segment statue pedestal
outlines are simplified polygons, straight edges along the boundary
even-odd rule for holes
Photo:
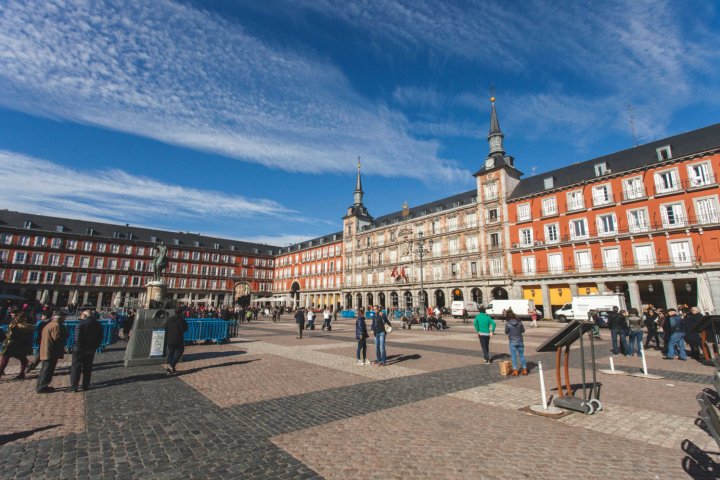
[[[146,308],[150,308],[150,301],[161,301],[165,299],[167,288],[167,284],[162,281],[150,281],[146,286],[146,293],[142,307],[148,309]]]

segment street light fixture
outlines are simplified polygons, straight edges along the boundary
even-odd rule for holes
[[[424,315],[426,307],[425,305],[424,282],[424,276],[423,265],[424,255],[431,252],[433,241],[431,240],[428,241],[428,249],[425,248],[425,240],[422,232],[418,232],[418,237],[416,241],[413,241],[409,236],[406,236],[408,244],[409,253],[418,255],[420,270],[420,301],[421,315]]]

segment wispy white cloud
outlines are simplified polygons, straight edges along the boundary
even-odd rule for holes
[[[238,25],[201,10],[164,0],[149,2],[37,0],[5,3],[0,7],[0,78],[0,105],[21,111],[110,128],[291,171],[320,172],[351,171],[354,157],[361,154],[369,171],[385,175],[452,181],[468,178],[468,173],[451,161],[438,158],[438,141],[419,141],[408,134],[406,117],[357,94],[341,71],[327,62],[281,49],[261,41]],[[420,161],[425,166],[422,173],[415,166]]]
[[[224,236],[236,230],[236,223],[240,221],[274,220],[293,221],[295,212],[271,200],[247,198],[241,196],[191,188],[161,182],[145,177],[135,176],[118,169],[100,170],[81,170],[68,168],[48,161],[0,150],[0,169],[3,173],[4,188],[0,189],[0,204],[6,209],[73,218],[101,221],[140,224],[155,227],[167,228],[181,225],[185,230],[191,225],[226,225]]]
[[[573,142],[585,143],[610,130],[629,132],[626,104],[633,104],[635,111],[635,125],[640,137],[653,138],[664,134],[676,113],[691,104],[719,103],[716,66],[720,61],[720,30],[712,27],[712,19],[718,19],[712,3],[656,1],[648,2],[632,0],[607,2],[586,1],[558,2],[538,0],[521,2],[480,1],[456,2],[438,2],[430,0],[361,0],[349,5],[344,0],[293,0],[292,4],[345,22],[349,28],[359,29],[379,40],[380,45],[394,44],[410,54],[422,55],[431,51],[431,58],[452,57],[483,68],[468,73],[478,75],[479,85],[511,74],[513,86],[497,84],[506,124],[532,137],[542,133]],[[487,100],[472,92],[437,92],[434,87],[416,86],[396,89],[394,100],[400,104],[430,108],[449,105],[475,106],[487,112]]]
[[[243,237],[243,240],[251,242],[279,246],[285,246],[298,243],[303,242],[316,237],[316,235],[309,234],[305,235],[291,234],[280,234],[278,235],[262,235],[246,237]]]

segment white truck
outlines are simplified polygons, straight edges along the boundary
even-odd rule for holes
[[[463,309],[467,310],[468,317],[471,318],[475,317],[479,312],[479,306],[476,302],[470,301],[453,301],[451,305],[451,315],[456,318],[461,318],[463,314]]]
[[[508,309],[512,309],[513,313],[519,317],[517,318],[529,318],[530,314],[529,312],[534,311],[536,308],[533,300],[528,300],[524,299],[518,300],[501,300],[493,299],[486,307],[486,312],[490,317],[497,318],[502,318]]]
[[[572,303],[564,305],[554,313],[554,317],[561,322],[566,322],[572,320],[587,320],[589,310],[610,310],[614,307],[618,307],[619,310],[627,310],[624,294],[609,293],[607,294],[583,295],[579,295],[573,298]]]

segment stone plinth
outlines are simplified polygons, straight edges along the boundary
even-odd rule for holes
[[[162,301],[165,297],[167,288],[167,284],[161,281],[150,281],[146,286],[146,293],[143,304],[143,308],[150,308],[150,301]]]

